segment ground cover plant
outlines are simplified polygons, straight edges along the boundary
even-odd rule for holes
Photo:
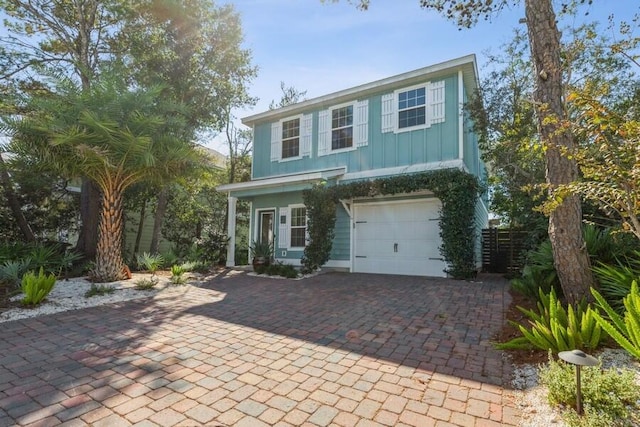
[[[640,420],[638,402],[640,398],[640,390],[635,383],[635,376],[633,371],[612,368],[603,370],[599,367],[583,368],[581,372],[581,386],[584,415],[580,416],[575,410],[576,400],[575,367],[562,361],[555,361],[549,353],[549,363],[539,369],[540,382],[548,388],[548,400],[551,406],[563,408],[562,417],[570,427],[591,427],[632,426],[637,425]]]
[[[554,289],[546,294],[540,288],[537,306],[537,311],[521,307],[517,307],[527,318],[526,324],[521,324],[513,321],[509,321],[512,325],[516,326],[522,335],[504,343],[497,344],[497,348],[502,350],[515,349],[525,349],[533,347],[543,350],[549,350],[555,353],[562,351],[577,349],[587,350],[598,348],[607,336],[602,327],[596,320],[597,310],[585,302],[565,306],[558,297]]]
[[[52,274],[45,274],[43,266],[39,271],[38,275],[31,271],[27,272],[22,278],[21,289],[24,295],[22,302],[24,305],[31,306],[40,304],[52,290],[56,281],[56,277]]]

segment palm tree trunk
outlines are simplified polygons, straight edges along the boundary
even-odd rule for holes
[[[159,244],[161,233],[162,226],[166,211],[168,203],[168,187],[164,187],[158,195],[157,199],[157,203],[156,210],[154,216],[154,222],[152,235],[152,239],[150,245],[150,254],[158,254],[159,250]]]
[[[142,205],[140,211],[140,217],[133,251],[134,257],[137,253],[138,255],[142,235],[144,227],[144,223],[146,215],[146,206],[147,202],[146,198],[142,201]]]
[[[6,165],[0,152],[0,183],[3,188],[7,202],[26,242],[35,242],[36,239],[30,226],[23,213],[18,199],[14,191]]]
[[[551,0],[525,0],[525,9],[530,45],[536,76],[536,86],[534,97],[541,140],[545,143],[546,180],[551,192],[559,185],[568,184],[578,179],[578,167],[575,161],[562,154],[561,148],[572,149],[575,145],[574,136],[562,127],[567,118],[563,103],[562,80],[562,71],[560,57],[560,37]],[[561,204],[549,215],[549,234],[553,251],[555,267],[565,296],[570,303],[578,302],[584,297],[591,298],[590,287],[594,284],[589,258],[583,238],[581,201],[578,196],[573,195],[565,198]]]
[[[119,188],[103,189],[102,204],[100,218],[98,229],[98,239],[96,255],[96,263],[92,274],[93,278],[96,282],[109,282],[126,279],[124,263],[122,259],[122,245],[123,215],[122,198],[123,190]]]
[[[96,249],[98,238],[98,227],[100,208],[100,191],[96,185],[89,179],[83,177],[80,198],[80,206],[81,228],[76,246],[76,250],[82,253],[88,261],[96,258]]]

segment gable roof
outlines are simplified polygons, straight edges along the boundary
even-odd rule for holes
[[[474,53],[466,56],[429,66],[365,84],[276,109],[249,116],[242,118],[242,123],[250,127],[257,123],[268,121],[274,121],[310,110],[327,108],[338,104],[367,96],[371,94],[394,90],[402,87],[420,83],[430,79],[434,79],[451,74],[455,70],[461,70],[463,74],[463,82],[468,93],[474,92],[479,86],[476,59]]]

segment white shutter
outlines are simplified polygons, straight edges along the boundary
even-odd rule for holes
[[[329,110],[323,110],[319,112],[318,119],[318,156],[322,156],[326,155],[330,153],[331,143],[331,132]]]
[[[366,146],[368,145],[368,100],[363,100],[365,101],[356,102],[354,107],[355,111],[354,116],[354,134],[355,144],[357,147]]]
[[[392,132],[394,129],[394,93],[382,95],[382,109],[381,132],[383,133]]]
[[[437,81],[439,82],[432,83],[426,88],[430,93],[431,124],[441,123],[445,121],[445,81]]]
[[[281,122],[277,122],[272,124],[271,129],[271,161],[277,161],[281,159],[282,150],[281,145],[281,138],[282,134],[281,127]]]
[[[300,154],[302,157],[307,156],[311,156],[312,127],[312,114],[307,114],[303,116],[301,122],[300,137],[301,145],[300,150]]]
[[[278,226],[278,247],[281,249],[288,249],[290,244],[289,231],[289,225],[290,221],[289,216],[289,207],[279,207]]]

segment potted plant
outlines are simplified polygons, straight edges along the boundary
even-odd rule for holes
[[[252,262],[254,270],[259,270],[267,266],[271,263],[274,251],[273,245],[269,242],[253,241],[250,247],[250,254],[252,258]]]

